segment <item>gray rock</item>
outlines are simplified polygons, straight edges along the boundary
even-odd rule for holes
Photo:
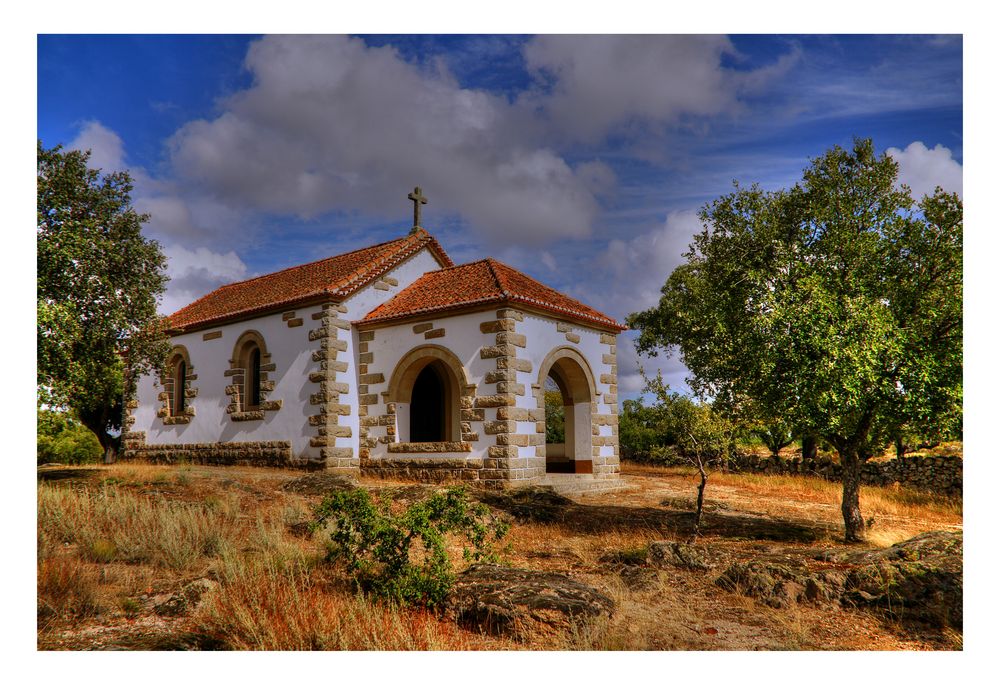
[[[731,591],[754,597],[768,606],[785,607],[797,602],[834,603],[868,608],[899,618],[919,621],[961,629],[963,620],[963,599],[962,532],[937,531],[920,535],[883,550],[829,550],[816,555],[816,560],[836,564],[836,568],[814,571],[799,565],[755,561],[733,563],[716,581],[716,585]]]
[[[649,544],[648,561],[651,565],[659,568],[676,567],[692,570],[706,570],[712,567],[714,559],[713,550],[706,545],[699,545],[668,541],[662,541]]]
[[[594,588],[557,573],[479,564],[460,574],[447,604],[448,612],[462,625],[473,630],[523,639],[535,634],[563,633],[575,623],[610,615],[614,607],[614,600]]]
[[[552,522],[562,521],[575,503],[568,498],[555,492],[551,486],[529,486],[508,491],[494,492],[486,492],[479,495],[480,500],[489,506],[502,510],[523,521]]]
[[[191,613],[201,606],[202,602],[206,599],[205,595],[219,588],[219,582],[206,578],[201,578],[193,581],[182,587],[180,591],[172,594],[158,595],[152,598],[153,611],[158,615],[174,617],[186,615]]]

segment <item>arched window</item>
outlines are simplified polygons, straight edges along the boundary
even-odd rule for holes
[[[189,401],[197,395],[197,389],[192,387],[191,381],[197,378],[186,349],[181,345],[177,345],[170,351],[161,379],[163,390],[160,396],[161,406],[157,413],[166,425],[183,424],[189,423],[194,414],[194,407]]]
[[[258,409],[261,403],[261,351],[259,345],[252,340],[245,343],[241,352],[239,365],[244,369],[243,384],[241,395],[241,411],[248,411]]]
[[[267,376],[276,370],[263,338],[258,331],[249,330],[240,335],[234,346],[229,369],[224,373],[230,381],[225,390],[230,399],[230,403],[226,410],[233,421],[263,420],[265,412],[279,410],[282,403],[282,399],[268,400],[268,394],[275,388],[275,382]]]
[[[173,394],[171,405],[172,409],[171,414],[174,416],[180,416],[184,414],[186,403],[186,399],[185,392],[187,388],[187,365],[182,357],[177,357],[173,370]]]

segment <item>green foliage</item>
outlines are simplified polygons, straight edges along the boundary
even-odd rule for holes
[[[92,432],[74,420],[65,413],[38,409],[37,428],[37,464],[50,463],[77,464],[97,462],[101,458],[103,450]]]
[[[561,392],[557,390],[545,389],[545,413],[546,443],[565,443],[565,409]]]
[[[468,562],[497,561],[491,545],[505,536],[509,529],[508,522],[493,517],[487,506],[470,502],[464,487],[453,487],[414,503],[401,513],[392,514],[388,500],[375,502],[367,491],[361,488],[329,494],[316,509],[313,529],[327,529],[330,537],[328,560],[343,564],[359,589],[375,597],[397,604],[439,605],[446,597],[453,584],[455,576],[446,548],[447,536],[453,535],[464,539],[463,558]]]
[[[876,154],[870,140],[856,140],[852,151],[836,147],[812,162],[794,188],[773,192],[741,187],[702,209],[703,230],[696,235],[684,263],[667,278],[658,306],[629,316],[628,323],[640,331],[637,349],[650,354],[677,349],[693,376],[689,383],[700,396],[712,398],[716,409],[753,424],[779,417],[798,434],[819,434],[837,449],[845,465],[845,486],[861,472],[854,465],[881,451],[902,426],[923,434],[953,434],[961,430],[962,370],[962,204],[956,195],[939,190],[915,204],[907,187],[897,187],[898,165],[886,154]]]
[[[659,372],[655,378],[647,379],[644,391],[653,394],[662,417],[660,425],[665,434],[670,436],[680,455],[690,463],[700,468],[720,464],[731,456],[735,447],[736,425],[717,412],[711,404],[696,402],[689,397],[671,391]]]
[[[725,429],[725,452],[719,452],[719,458],[730,456],[735,438],[736,426],[728,422],[708,405],[700,404],[690,397],[672,392],[663,382],[661,376],[654,379],[647,379],[646,391],[653,393],[656,400],[652,406],[646,406],[642,399],[624,401],[622,411],[619,417],[619,435],[620,447],[623,458],[635,461],[666,465],[690,463],[692,445],[690,435],[701,435],[698,421],[704,419],[708,421],[707,426],[717,426]]]
[[[165,288],[165,259],[157,243],[142,237],[141,229],[148,216],[136,213],[131,204],[132,180],[126,172],[104,173],[88,168],[89,152],[62,151],[60,146],[46,150],[39,140],[37,164],[37,291],[38,402],[51,406],[69,407],[106,447],[114,443],[107,431],[120,428],[126,375],[132,376],[159,367],[167,354],[167,344],[156,313],[156,300]]]

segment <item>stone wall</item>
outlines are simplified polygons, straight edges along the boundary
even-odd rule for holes
[[[121,456],[121,461],[142,460],[160,464],[193,463],[211,465],[233,465],[279,467],[283,468],[303,466],[309,466],[309,462],[293,461],[291,441],[285,441],[206,443],[188,443],[150,445],[145,443],[145,434],[141,432],[130,432],[123,435],[125,448]]]
[[[898,483],[903,486],[950,496],[962,497],[963,488],[963,458],[950,456],[937,457],[923,456],[913,456],[885,461],[869,462],[864,465],[862,480],[863,484],[883,486]],[[730,471],[772,474],[794,474],[815,475],[831,480],[841,480],[841,465],[828,458],[808,459],[797,458],[787,459],[742,455],[729,461]]]

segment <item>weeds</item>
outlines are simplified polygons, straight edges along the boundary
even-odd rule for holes
[[[203,505],[168,501],[163,499],[131,494],[116,487],[105,486],[96,491],[80,491],[41,484],[38,488],[38,522],[40,533],[54,540],[79,544],[86,557],[99,562],[123,561],[130,563],[148,563],[175,570],[188,569],[205,557],[217,554],[222,539],[232,532],[235,522],[231,517],[212,511]]]
[[[226,555],[220,575],[222,587],[209,601],[198,617],[198,631],[234,649],[271,650],[450,650],[475,648],[469,636],[452,623],[442,621],[425,611],[408,611],[387,606],[373,605],[362,597],[346,595],[324,585],[321,578],[301,564],[292,564],[269,557],[249,562],[243,558]]]
[[[73,557],[57,557],[44,560],[39,564],[37,588],[39,611],[39,619],[59,615],[68,615],[78,618],[86,618],[100,613],[102,605],[98,598],[97,583],[93,572]]]

